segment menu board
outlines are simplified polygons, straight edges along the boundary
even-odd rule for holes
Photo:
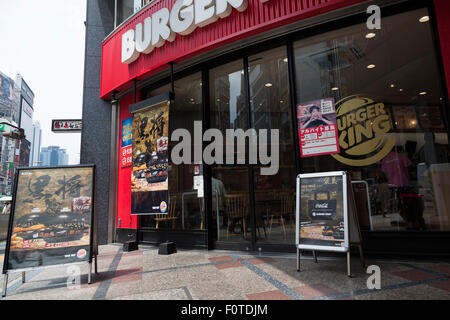
[[[338,134],[336,122],[336,112],[333,98],[328,98],[309,102],[299,105],[297,108],[298,131],[300,147],[300,157],[306,157],[329,154],[339,153],[339,149]]]
[[[14,269],[21,269],[86,261],[91,261],[92,256],[93,228],[93,198],[94,166],[65,166],[63,167],[51,167],[19,168],[16,174],[16,185],[13,198],[14,199],[10,218],[3,272]]]
[[[158,104],[149,106],[137,112],[133,115],[132,133],[132,166],[131,189],[131,214],[168,214],[168,143],[169,121],[169,100]]]
[[[347,178],[345,172],[327,172],[329,173],[306,174],[299,175],[297,182],[297,245],[301,248],[315,250],[345,251],[349,248],[347,221]]]

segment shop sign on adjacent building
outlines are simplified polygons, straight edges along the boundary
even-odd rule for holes
[[[81,119],[77,120],[52,120],[52,131],[55,132],[81,132],[82,128],[82,121]]]

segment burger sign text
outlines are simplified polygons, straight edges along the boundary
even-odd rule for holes
[[[384,104],[376,102],[370,99],[358,95],[354,95],[343,99],[336,104],[337,125],[339,134],[339,145],[341,150],[340,154],[331,155],[337,160],[345,164],[352,166],[366,166],[377,162],[386,157],[395,145],[395,140],[391,133],[392,129],[392,122]]]

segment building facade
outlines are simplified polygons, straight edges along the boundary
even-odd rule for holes
[[[68,154],[66,153],[66,149],[62,149],[58,146],[49,146],[47,147],[42,147],[40,152],[39,161],[39,165],[42,166],[51,166],[68,165]]]
[[[20,74],[16,74],[15,81],[0,72],[0,116],[1,122],[5,122],[23,128],[25,133],[25,139],[19,142],[14,140],[2,137],[0,140],[1,144],[0,160],[2,168],[2,172],[0,178],[0,193],[5,194],[11,194],[12,180],[14,176],[14,168],[18,166],[28,166],[32,165],[32,154],[35,140],[39,142],[37,146],[39,151],[40,143],[40,132],[34,130],[33,115],[34,94]],[[11,131],[11,127],[3,125],[1,132]],[[39,137],[34,135],[39,133]]]
[[[33,136],[31,152],[30,161],[30,166],[38,166],[40,165],[40,161],[39,159],[41,146],[42,130],[38,121],[33,121]]]
[[[87,2],[86,43],[81,163],[94,163],[97,167],[97,211],[99,243],[136,239],[140,242],[155,244],[171,239],[179,246],[261,251],[295,251],[295,180],[298,173],[347,171],[355,183],[354,187],[365,250],[371,253],[449,255],[450,208],[447,202],[447,176],[450,172],[448,99],[450,74],[449,2],[444,0],[424,1],[399,0],[391,1],[335,0],[303,1],[274,0],[196,1],[154,0],[138,8],[133,1],[111,1],[91,0]],[[171,223],[161,223],[157,215],[131,215],[131,190],[132,168],[122,164],[121,147],[122,125],[139,105],[158,101],[170,97],[169,118],[169,138],[176,129],[186,129],[194,136],[194,121],[202,122],[202,132],[212,128],[223,134],[230,129],[278,131],[279,168],[275,175],[261,175],[262,162],[231,165],[220,163],[173,164],[169,159],[168,186],[173,208]],[[304,154],[303,136],[298,135],[312,120],[312,105],[331,102],[337,129],[337,152],[330,154]],[[205,193],[200,197],[193,184],[200,171]],[[240,202],[239,216],[232,204]],[[377,7],[381,10],[381,20],[377,21]],[[177,144],[170,140],[169,151]],[[365,185],[370,193],[366,198]]]

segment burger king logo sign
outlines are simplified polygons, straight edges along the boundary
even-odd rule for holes
[[[339,134],[339,138],[340,154],[331,154],[335,159],[347,165],[354,166],[366,166],[377,162],[386,157],[395,145],[395,139],[392,134],[392,123],[389,115],[383,103],[378,103],[370,99],[357,95],[353,95],[340,100],[336,105],[337,126]]]

